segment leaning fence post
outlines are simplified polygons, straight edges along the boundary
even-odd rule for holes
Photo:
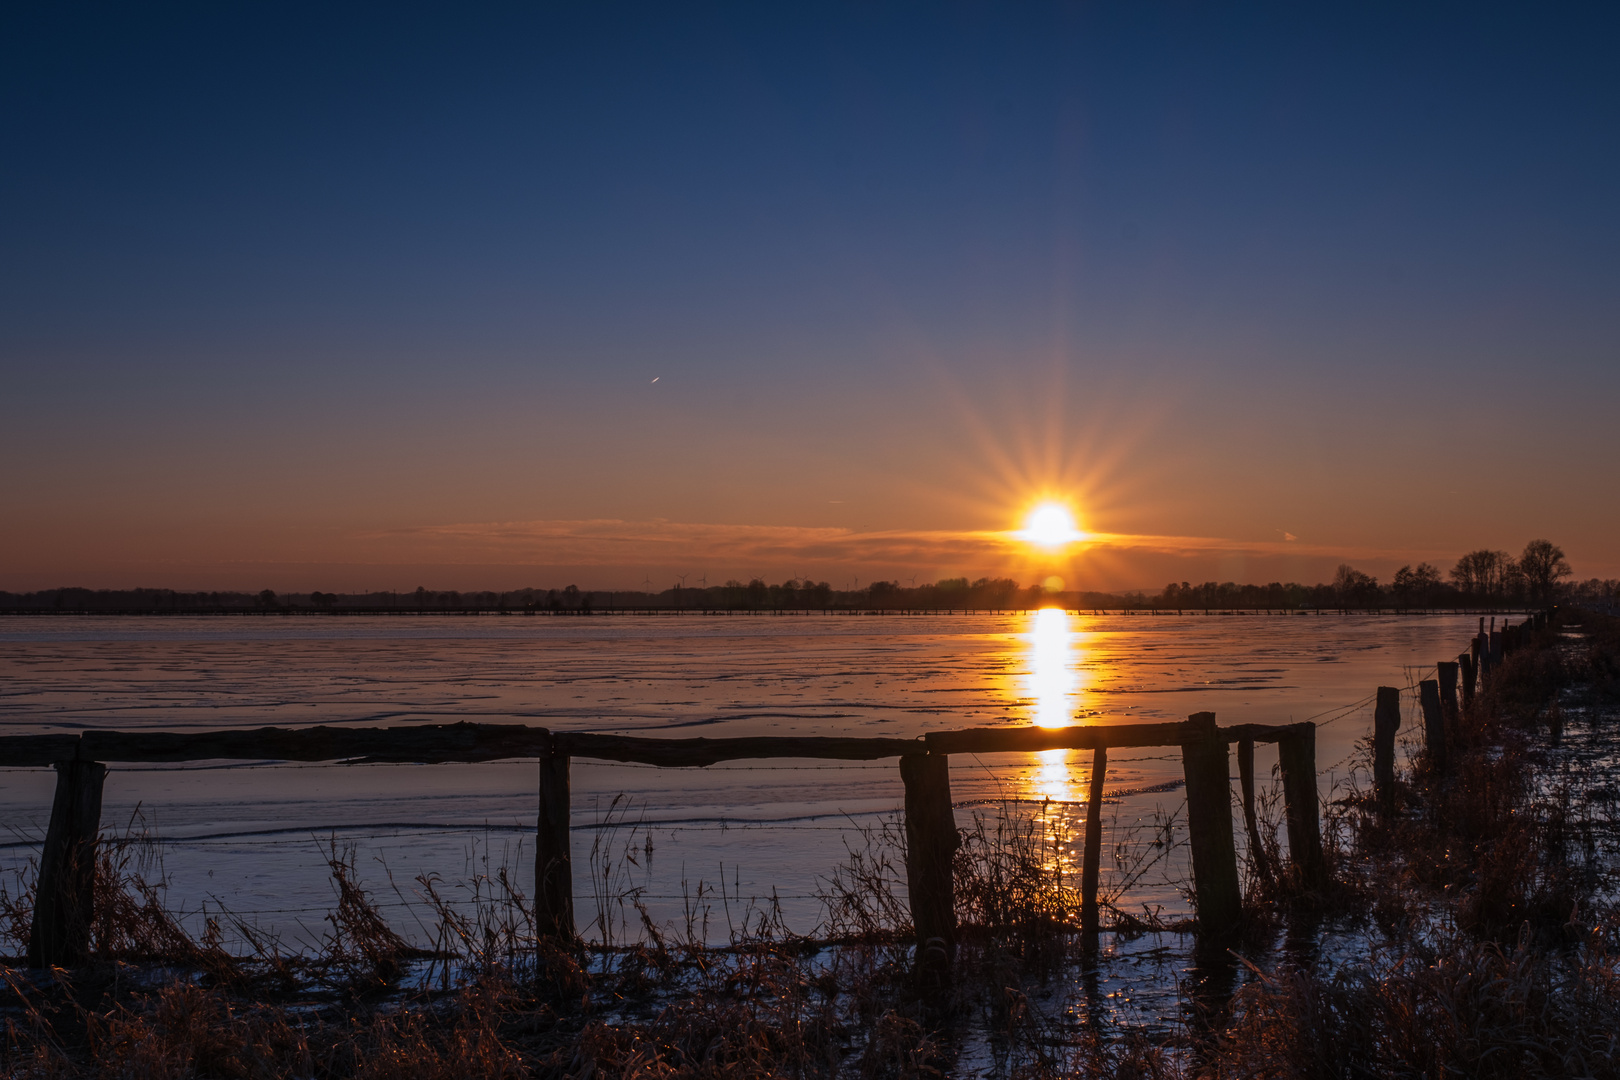
[[[1381,815],[1392,816],[1395,809],[1394,744],[1400,725],[1399,689],[1394,687],[1378,687],[1374,719],[1374,776],[1376,801]]]
[[[29,938],[27,961],[30,968],[81,966],[88,961],[93,917],[94,875],[103,789],[107,768],[101,762],[71,760],[56,763],[57,780],[37,881],[35,908]]]
[[[1420,684],[1420,703],[1424,718],[1425,742],[1431,766],[1438,773],[1445,773],[1447,766],[1446,733],[1439,684],[1436,680],[1422,680]]]
[[[1107,747],[1097,746],[1094,753],[1088,800],[1082,875],[1082,931],[1088,934],[1096,934],[1100,924],[1097,897],[1100,873],[1100,859],[1102,835],[1101,813],[1107,761]]]
[[[1214,938],[1228,935],[1238,928],[1241,918],[1241,901],[1232,826],[1229,765],[1226,740],[1217,730],[1214,713],[1204,712],[1190,716],[1191,738],[1181,746],[1187,795],[1188,824],[1198,919],[1201,932]]]
[[[1458,662],[1461,674],[1461,703],[1464,710],[1471,709],[1475,692],[1476,672],[1474,657],[1471,653],[1464,653],[1459,655]]]
[[[1238,761],[1243,815],[1249,847],[1256,871],[1261,880],[1270,883],[1271,871],[1264,846],[1259,833],[1255,801],[1254,764],[1254,739],[1245,738],[1238,741]]]
[[[572,942],[576,936],[574,915],[570,828],[570,757],[558,752],[553,738],[539,758],[539,804],[536,863],[536,922],[538,935],[565,942]]]
[[[960,842],[950,795],[948,754],[905,754],[900,759],[900,769],[905,791],[906,858],[909,904],[917,939],[917,971],[919,980],[935,989],[948,978],[950,965],[954,959],[957,929],[952,874],[953,855]]]
[[[1328,884],[1326,866],[1321,840],[1314,736],[1316,724],[1304,721],[1278,740],[1279,763],[1282,776],[1287,827],[1291,859],[1304,884],[1311,889],[1324,889]]]
[[[1455,726],[1460,712],[1458,689],[1459,665],[1454,661],[1442,661],[1437,664],[1437,668],[1443,719],[1447,724]]]

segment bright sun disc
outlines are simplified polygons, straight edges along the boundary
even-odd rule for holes
[[[1026,522],[1024,536],[1028,541],[1042,546],[1057,547],[1079,540],[1081,536],[1068,509],[1061,504],[1047,503],[1036,507],[1030,514]]]

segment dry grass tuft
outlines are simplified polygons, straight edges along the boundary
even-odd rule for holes
[[[1326,1078],[1456,1075],[1483,1079],[1617,1076],[1616,1031],[1620,1029],[1620,966],[1596,936],[1568,954],[1536,948],[1528,936],[1511,949],[1456,933],[1428,955],[1381,949],[1369,962],[1325,975],[1296,969],[1271,973],[1238,993],[1236,1023],[1223,1038],[1213,1076]]]

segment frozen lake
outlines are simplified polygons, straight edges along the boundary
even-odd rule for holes
[[[73,732],[89,727],[175,730],[344,723],[381,726],[473,720],[636,735],[916,735],[935,729],[1015,724],[1159,722],[1213,710],[1222,724],[1316,720],[1324,791],[1343,775],[1357,742],[1369,732],[1375,686],[1408,686],[1463,648],[1478,622],[1474,616],[1319,615],[1097,616],[1050,611],[1004,615],[864,615],[347,618],[343,617],[0,618],[0,723],[7,733]],[[104,827],[121,831],[138,810],[160,837],[171,903],[191,910],[222,907],[297,941],[319,935],[331,899],[323,852],[330,839],[356,846],[360,870],[402,931],[411,931],[415,875],[432,872],[453,885],[504,861],[531,890],[537,770],[531,760],[474,765],[362,766],[261,763],[113,766],[105,787]],[[793,930],[813,931],[821,915],[815,894],[850,846],[897,812],[903,796],[895,763],[733,762],[694,771],[578,761],[573,764],[575,875],[581,931],[597,915],[588,857],[596,837],[634,848],[640,866],[618,866],[612,888],[636,886],[659,919],[676,919],[699,881],[742,899],[777,895]],[[1010,805],[1077,829],[1090,752],[952,757],[959,824]],[[1109,841],[1182,806],[1180,751],[1164,748],[1111,753],[1107,780]],[[0,765],[0,812],[7,827],[0,868],[7,881],[37,851],[49,813],[54,774]],[[1183,870],[1171,858],[1134,885],[1121,904],[1185,911]],[[723,904],[715,901],[710,937],[727,936]],[[1275,751],[1258,747],[1257,774],[1268,777]],[[1126,871],[1104,860],[1104,891]]]

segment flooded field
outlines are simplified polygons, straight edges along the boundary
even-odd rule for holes
[[[1462,646],[1476,622],[1469,616],[1097,616],[1047,611],[996,616],[697,615],[596,617],[16,619],[0,622],[0,722],[8,733],[71,732],[89,727],[183,730],[269,725],[512,722],[569,730],[655,735],[916,735],[936,729],[1013,724],[1158,722],[1214,710],[1222,723],[1316,720],[1323,789],[1334,785],[1370,724],[1370,699],[1377,684],[1405,686]],[[533,761],[473,765],[363,766],[260,763],[112,766],[102,821],[116,831],[135,820],[159,835],[170,904],[191,911],[225,908],[295,943],[316,936],[331,897],[324,856],[331,841],[355,847],[361,874],[409,932],[419,873],[454,884],[501,865],[529,883],[537,789]],[[580,930],[598,939],[602,897],[638,896],[661,920],[679,921],[700,886],[712,899],[709,936],[722,939],[749,900],[775,896],[792,930],[813,932],[823,912],[817,898],[832,870],[898,812],[902,790],[894,763],[759,761],[678,771],[580,760],[573,769],[576,878]],[[1039,814],[1051,831],[1078,836],[1089,752],[953,757],[952,782],[960,825],[1008,811]],[[1109,759],[1106,849],[1176,815],[1182,806],[1180,752],[1170,748],[1119,751]],[[7,828],[0,869],[10,876],[38,851],[54,783],[49,769],[0,771],[0,808]],[[1133,878],[1121,908],[1185,912],[1186,870],[1173,852],[1148,870],[1104,859],[1103,894]],[[1275,751],[1259,747],[1257,773],[1268,776]]]

